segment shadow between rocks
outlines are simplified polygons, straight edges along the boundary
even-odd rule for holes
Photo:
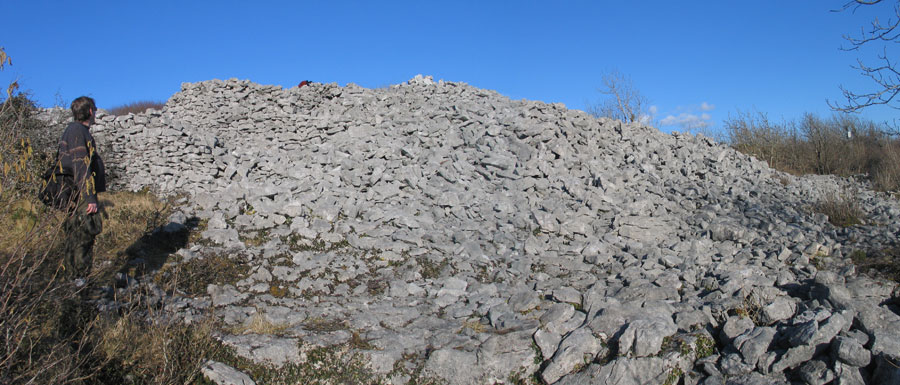
[[[120,268],[119,272],[129,276],[140,276],[153,271],[159,270],[168,260],[169,256],[188,244],[191,231],[196,229],[200,223],[200,219],[196,217],[189,217],[183,223],[173,222],[158,227],[148,232],[124,250],[127,257],[125,265]]]

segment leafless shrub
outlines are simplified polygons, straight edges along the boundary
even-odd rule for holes
[[[602,87],[598,90],[602,94],[607,96],[600,104],[589,107],[589,113],[597,117],[605,117],[622,121],[626,123],[632,123],[636,122],[644,124],[650,124],[649,104],[647,100],[639,91],[629,77],[617,71],[611,71],[603,76],[602,81]]]
[[[842,176],[861,176],[869,179],[877,190],[896,191],[900,186],[900,141],[890,134],[886,126],[847,115],[836,115],[829,118],[822,118],[808,113],[798,122],[772,123],[763,112],[751,113],[739,113],[725,121],[727,140],[734,149],[766,161],[773,168],[794,174],[832,174]]]
[[[42,168],[28,135],[38,123],[30,118],[35,106],[24,94],[12,94],[15,87],[10,87],[6,99],[0,103],[0,203],[0,225],[4,230],[0,237],[0,337],[0,383],[71,383],[84,377],[82,369],[87,359],[83,352],[89,348],[89,331],[94,325],[90,313],[85,310],[80,301],[81,290],[62,278],[63,272],[53,245],[60,238],[61,226],[65,216],[45,208],[33,198],[41,182],[38,177]],[[0,68],[3,63],[4,53],[0,58]]]
[[[876,155],[870,164],[870,167],[873,171],[872,179],[875,186],[882,191],[887,191],[896,192],[900,191],[900,142],[893,140],[879,146],[880,154]]]
[[[756,157],[767,162],[769,166],[790,173],[802,173],[803,171],[799,164],[805,150],[801,139],[797,131],[787,125],[774,123],[769,120],[766,114],[759,112],[752,113],[739,111],[736,116],[729,116],[724,126],[728,142],[737,150]]]
[[[164,102],[152,101],[138,101],[111,108],[107,110],[107,113],[115,116],[126,115],[130,113],[135,114],[142,113],[149,109],[154,109],[159,110],[163,108],[165,104]]]

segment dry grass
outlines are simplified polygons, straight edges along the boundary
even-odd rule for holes
[[[168,264],[164,265],[154,278],[166,291],[171,292],[176,290],[189,295],[205,295],[208,285],[213,284],[222,285],[235,283],[246,276],[249,270],[244,257],[240,256],[232,256],[221,254],[211,254],[182,263]]]
[[[464,321],[462,327],[457,333],[463,333],[466,329],[470,329],[475,333],[483,333],[489,330],[487,325],[483,324],[480,320],[476,318],[477,319],[472,319]]]
[[[865,215],[862,209],[860,208],[859,203],[852,193],[845,192],[839,195],[835,194],[827,197],[815,205],[815,211],[827,215],[830,223],[839,227],[848,227],[861,224]]]
[[[151,194],[142,192],[115,192],[113,193],[100,193],[99,200],[103,218],[103,232],[96,237],[94,249],[94,265],[101,268],[104,279],[111,278],[111,274],[123,269],[130,261],[141,260],[140,266],[145,269],[149,266],[155,268],[161,266],[172,252],[177,250],[179,242],[162,242],[161,235],[153,232],[162,227],[173,209]],[[183,246],[187,238],[179,244]]]
[[[215,328],[213,322],[208,320],[188,326],[174,323],[164,324],[148,322],[142,317],[137,317],[132,313],[117,319],[107,319],[99,329],[102,333],[94,355],[104,364],[93,380],[98,383],[122,383],[128,379],[133,383],[144,384],[186,384],[193,383],[201,378],[200,367],[207,358],[215,355],[224,347],[213,336]]]
[[[171,208],[152,194],[141,192],[125,192],[101,193],[99,199],[104,219],[104,230],[97,240],[97,251],[108,254],[112,252],[126,249],[144,234],[160,226],[165,225],[164,221],[171,212]]]
[[[900,246],[881,250],[875,250],[868,253],[864,251],[858,250],[851,253],[850,258],[861,272],[879,278],[887,279],[896,282],[900,282]]]
[[[130,113],[135,114],[142,113],[149,109],[161,110],[165,106],[165,102],[153,101],[137,101],[108,109],[107,113],[115,116],[126,115]]]
[[[5,229],[0,235],[0,252],[8,255],[20,252],[32,254],[41,252],[48,240],[53,241],[60,237],[60,228],[65,216],[60,212],[48,209],[40,203],[28,198],[18,198],[0,197],[0,202],[4,203],[4,207],[0,209],[0,228]]]
[[[61,225],[65,217],[63,213],[46,208],[23,193],[14,193],[0,194],[0,226],[8,230],[0,234],[0,310],[4,315],[0,320],[0,338],[4,348],[0,353],[0,383],[124,383],[128,377],[134,383],[186,383],[197,378],[200,360],[218,344],[210,338],[207,326],[158,325],[145,322],[144,311],[127,312],[120,317],[115,314],[98,314],[91,304],[84,302],[85,289],[76,289],[69,280],[63,279],[59,249],[62,238]],[[88,280],[105,284],[111,274],[123,268],[129,258],[152,258],[154,254],[161,255],[165,248],[152,234],[169,212],[167,206],[151,195],[136,193],[112,193],[99,196],[105,212],[104,231],[96,240],[94,270]]]
[[[243,325],[235,328],[232,330],[232,334],[251,334],[278,335],[287,329],[289,325],[277,324],[273,323],[264,315],[258,312],[257,312]]]
[[[63,279],[58,249],[62,234],[59,230],[64,215],[27,199],[19,198],[0,205],[0,225],[10,230],[0,235],[0,310],[5,316],[0,319],[1,337],[4,348],[0,355],[0,383],[121,383],[126,382],[151,384],[162,383],[189,383],[197,379],[200,362],[221,346],[210,335],[211,325],[156,324],[148,322],[147,309],[131,309],[122,314],[98,314],[93,306],[83,300],[84,289],[77,289],[67,280]],[[98,237],[95,249],[94,269],[89,280],[104,285],[112,272],[123,269],[129,258],[136,258],[133,250],[145,250],[140,255],[147,258],[165,249],[153,235],[168,211],[164,204],[151,195],[132,193],[101,194],[107,217],[102,235]]]
[[[328,319],[320,317],[313,317],[306,320],[303,325],[304,329],[311,331],[322,332],[331,332],[341,330],[345,330],[349,328],[345,321],[340,321],[336,319]]]

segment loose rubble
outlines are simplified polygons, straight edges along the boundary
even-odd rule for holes
[[[406,83],[378,89],[322,84],[286,89],[232,79],[183,84],[162,110],[118,117],[101,115],[93,129],[112,175],[113,188],[136,190],[148,188],[163,195],[189,194],[171,224],[176,231],[191,216],[205,222],[204,243],[187,245],[169,258],[172,265],[217,254],[244,260],[249,273],[232,283],[208,286],[206,296],[153,292],[174,317],[189,323],[210,311],[238,335],[223,331],[222,340],[244,358],[275,367],[306,360],[309,348],[345,345],[367,359],[369,369],[391,383],[407,383],[415,373],[457,384],[511,382],[527,378],[558,384],[727,383],[897,383],[900,373],[900,325],[896,284],[859,275],[847,257],[855,250],[894,246],[900,226],[899,202],[846,179],[824,176],[794,177],[700,135],[664,134],[653,128],[593,117],[561,105],[509,99],[493,91],[418,76]],[[869,218],[865,225],[837,229],[809,207],[832,194],[854,192]],[[212,362],[203,369],[226,383],[253,383],[224,364]],[[140,277],[119,290],[154,285]],[[261,323],[271,326],[269,334],[251,327]]]

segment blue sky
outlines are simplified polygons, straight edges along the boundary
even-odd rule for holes
[[[628,76],[653,107],[663,132],[682,129],[678,122],[692,119],[715,131],[725,119],[739,111],[761,111],[774,120],[797,119],[805,112],[831,115],[826,100],[841,101],[840,85],[864,91],[871,84],[850,67],[858,57],[869,58],[872,52],[842,52],[843,34],[857,33],[876,16],[886,19],[892,15],[891,4],[835,13],[845,0],[715,1],[295,1],[156,1],[65,2],[8,0],[0,3],[3,25],[0,43],[14,63],[0,73],[2,85],[16,79],[42,106],[65,105],[82,93],[94,97],[102,109],[140,100],[165,100],[178,91],[182,82],[235,78],[290,87],[305,79],[321,82],[353,83],[370,88],[400,83],[420,74],[495,90],[512,98],[564,103],[568,108],[583,109],[602,100],[598,90],[604,73],[615,70]],[[898,110],[883,107],[865,109],[860,116],[877,121],[895,120]]]

